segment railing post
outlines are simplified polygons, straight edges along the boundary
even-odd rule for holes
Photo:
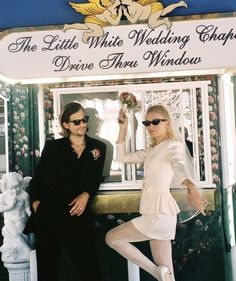
[[[128,265],[128,281],[140,281],[140,271],[138,266],[129,261],[127,261]]]

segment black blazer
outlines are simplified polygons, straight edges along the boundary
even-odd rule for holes
[[[68,205],[75,197],[85,191],[90,194],[89,203],[91,201],[98,190],[102,177],[102,173],[105,159],[106,147],[104,143],[98,140],[91,138],[86,135],[86,146],[82,154],[78,160],[77,155],[73,150],[69,138],[63,138],[55,140],[51,140],[46,142],[38,165],[34,175],[30,182],[29,188],[29,192],[31,204],[36,200],[40,200],[40,204],[35,215],[32,209],[32,214],[26,227],[24,233],[34,232],[35,216],[40,214],[40,220],[44,225],[45,227],[55,225],[70,217],[69,212],[70,207]],[[86,214],[87,210],[83,213]]]

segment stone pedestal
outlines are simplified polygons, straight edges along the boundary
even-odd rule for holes
[[[30,266],[29,262],[24,262],[26,263],[4,263],[4,265],[7,269],[9,274],[9,281],[30,281]]]

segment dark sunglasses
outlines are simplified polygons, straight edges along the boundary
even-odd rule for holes
[[[72,123],[77,126],[78,125],[82,124],[81,123],[81,122],[86,123],[88,123],[89,117],[90,116],[85,116],[81,119],[77,119],[66,122],[68,123]]]
[[[156,126],[157,125],[161,122],[164,122],[169,120],[167,119],[154,119],[151,121],[148,120],[142,121],[142,124],[145,126],[150,126],[150,124],[152,124]]]

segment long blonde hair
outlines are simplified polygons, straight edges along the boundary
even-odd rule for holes
[[[167,136],[171,139],[177,140],[177,137],[173,129],[173,121],[172,116],[168,109],[164,106],[162,104],[158,104],[149,107],[146,113],[147,114],[152,112],[159,113],[164,116],[163,117],[163,118],[168,120],[169,124],[167,130]],[[155,145],[155,141],[154,139],[150,137],[150,141],[152,146]]]

